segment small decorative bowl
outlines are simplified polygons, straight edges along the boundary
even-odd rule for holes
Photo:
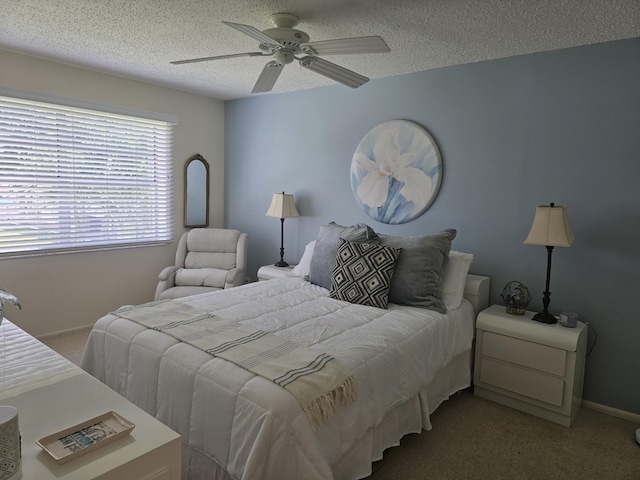
[[[512,281],[507,283],[500,295],[505,304],[507,313],[515,315],[522,315],[526,312],[526,308],[532,299],[529,290],[520,281]]]

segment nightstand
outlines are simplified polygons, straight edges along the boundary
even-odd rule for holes
[[[558,323],[549,325],[531,320],[535,312],[527,312],[522,316],[508,314],[504,306],[494,305],[480,312],[476,324],[476,346],[474,372],[474,394],[569,427],[577,415],[581,405],[588,327],[579,321],[576,328],[567,328]]]
[[[268,280],[270,279],[282,277],[289,275],[295,266],[296,265],[291,265],[287,267],[278,267],[272,264],[273,265],[267,265],[260,267],[257,273],[258,281]]]

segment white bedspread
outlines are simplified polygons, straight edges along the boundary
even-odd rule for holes
[[[473,308],[467,303],[445,315],[432,311],[390,304],[388,310],[351,304],[329,298],[327,290],[295,277],[286,277],[207,294],[186,297],[181,301],[199,309],[213,312],[220,317],[279,335],[331,355],[353,372],[358,396],[353,403],[339,408],[335,416],[314,432],[299,405],[291,394],[267,380],[164,334],[110,314],[97,322],[90,336],[82,363],[84,369],[177,431],[189,445],[212,459],[234,479],[331,479],[354,478],[352,471],[364,471],[361,467],[345,472],[340,465],[348,463],[349,453],[371,428],[378,425],[401,405],[425,391],[426,387],[453,358],[470,349],[473,337]],[[185,457],[185,479],[203,477],[190,475],[190,459]],[[397,441],[406,431],[399,427]],[[428,425],[428,419],[421,419],[421,425]]]

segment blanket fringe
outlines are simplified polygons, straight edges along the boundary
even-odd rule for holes
[[[334,415],[337,407],[348,404],[356,399],[356,384],[353,376],[349,376],[342,384],[331,391],[317,398],[304,409],[306,415],[314,431],[320,425],[326,421]]]

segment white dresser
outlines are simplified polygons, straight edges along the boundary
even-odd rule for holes
[[[22,330],[5,319],[0,325],[0,404],[15,406],[18,410],[22,449],[22,480],[87,480],[91,479],[110,480],[177,480],[181,478],[181,439],[178,434]],[[130,434],[96,450],[60,465],[35,443],[39,439],[110,411],[114,411],[136,425]]]
[[[587,326],[581,322],[574,328],[567,328],[558,323],[549,325],[531,320],[535,312],[527,312],[522,316],[508,314],[504,306],[494,305],[479,313],[476,324],[476,348],[474,370],[474,394],[569,427],[576,417],[581,405],[587,336]]]

